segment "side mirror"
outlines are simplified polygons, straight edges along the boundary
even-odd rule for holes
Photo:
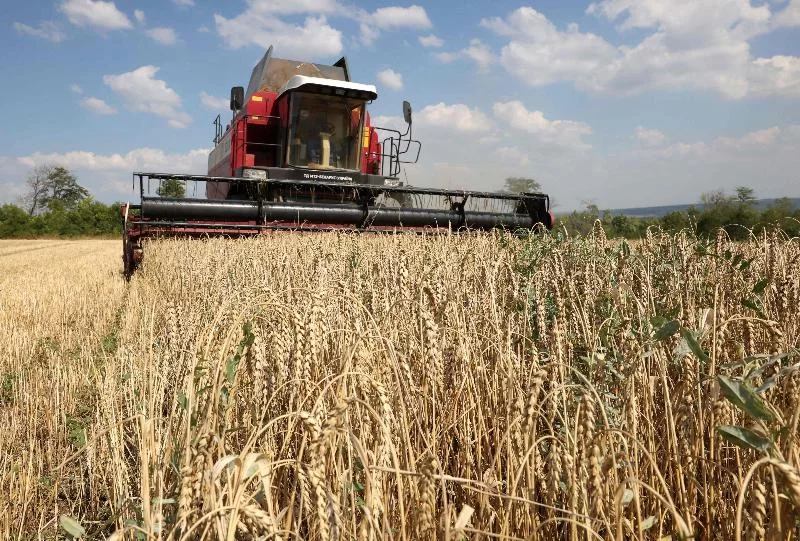
[[[412,108],[411,104],[407,101],[403,101],[403,114],[405,122],[410,125],[412,124]]]
[[[244,90],[242,86],[231,87],[230,100],[230,109],[235,112],[242,109],[244,101]]]

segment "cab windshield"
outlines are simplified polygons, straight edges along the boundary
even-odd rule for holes
[[[360,138],[364,114],[364,101],[342,97],[296,92],[291,97],[289,144],[287,160],[289,165],[324,170],[359,170],[361,157]]]

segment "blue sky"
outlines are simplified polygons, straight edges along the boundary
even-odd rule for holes
[[[415,104],[415,133],[423,142],[421,163],[406,170],[409,184],[477,189],[500,188],[506,176],[533,176],[565,211],[591,201],[603,208],[693,202],[703,192],[749,184],[762,197],[800,196],[800,0],[624,0],[511,2],[475,0],[402,3],[335,0],[232,0],[220,3],[197,0],[50,0],[12,3],[3,9],[0,38],[0,67],[6,81],[0,88],[3,124],[0,134],[0,202],[16,200],[32,167],[44,163],[61,163],[72,169],[99,200],[134,200],[129,178],[134,169],[204,173],[217,112],[227,119],[226,100],[231,85],[246,85],[251,69],[270,43],[279,57],[332,62],[346,54],[355,81],[377,84],[380,96],[370,109],[379,123],[398,123],[403,98]]]

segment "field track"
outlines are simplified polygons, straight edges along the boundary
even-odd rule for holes
[[[121,277],[120,241],[0,241],[0,539],[52,539],[69,531],[100,539],[464,539],[793,539],[800,523],[800,317],[800,247],[797,241],[769,236],[743,243],[654,234],[636,243],[609,242],[599,229],[586,239],[563,240],[554,235],[526,240],[497,234],[447,237],[326,235],[278,235],[252,240],[163,241],[147,245],[144,265],[129,284]]]

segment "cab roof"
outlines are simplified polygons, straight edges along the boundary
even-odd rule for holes
[[[281,89],[279,95],[293,91],[305,91],[313,93],[332,95],[369,100],[373,100],[377,98],[377,88],[373,85],[369,85],[347,81],[299,75],[295,75],[289,79]]]

